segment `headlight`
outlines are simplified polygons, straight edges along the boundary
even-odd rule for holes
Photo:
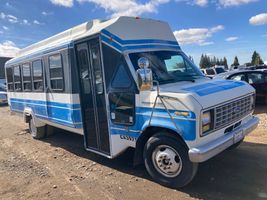
[[[206,133],[213,129],[213,110],[211,110],[203,112],[202,117],[202,127],[201,136],[204,136],[205,134]]]

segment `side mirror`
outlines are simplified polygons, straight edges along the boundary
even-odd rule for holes
[[[142,91],[151,90],[153,86],[152,70],[149,67],[149,60],[147,58],[143,57],[142,57],[138,59],[138,65],[140,69],[139,69],[136,71],[138,80],[138,84],[140,91]]]

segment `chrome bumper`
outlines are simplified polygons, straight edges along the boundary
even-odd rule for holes
[[[232,145],[236,143],[242,139],[248,134],[253,131],[257,127],[259,122],[259,118],[253,116],[253,118],[251,119],[246,123],[229,133],[228,133],[217,139],[204,145],[198,147],[192,148],[189,151],[189,157],[192,162],[203,162],[213,157],[226,149]],[[238,137],[236,138],[237,133]],[[240,137],[240,133],[242,133],[241,135]]]

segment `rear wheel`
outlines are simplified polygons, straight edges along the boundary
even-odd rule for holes
[[[182,187],[188,184],[194,177],[197,171],[198,165],[197,163],[193,163],[189,160],[188,153],[188,148],[180,141],[167,133],[158,133],[150,138],[147,142],[144,149],[144,160],[146,168],[148,172],[154,180],[158,182],[163,185],[174,188]]]
[[[31,118],[29,124],[29,128],[31,136],[35,139],[41,139],[45,137],[46,136],[45,131],[46,133],[46,126],[38,127],[37,128],[35,122],[33,118]]]

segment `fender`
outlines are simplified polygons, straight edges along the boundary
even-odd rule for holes
[[[23,118],[24,122],[29,123],[31,118],[33,119],[36,126],[37,127],[42,127],[46,125],[46,124],[36,117],[33,110],[31,109],[33,108],[27,107],[26,106],[23,112]]]

